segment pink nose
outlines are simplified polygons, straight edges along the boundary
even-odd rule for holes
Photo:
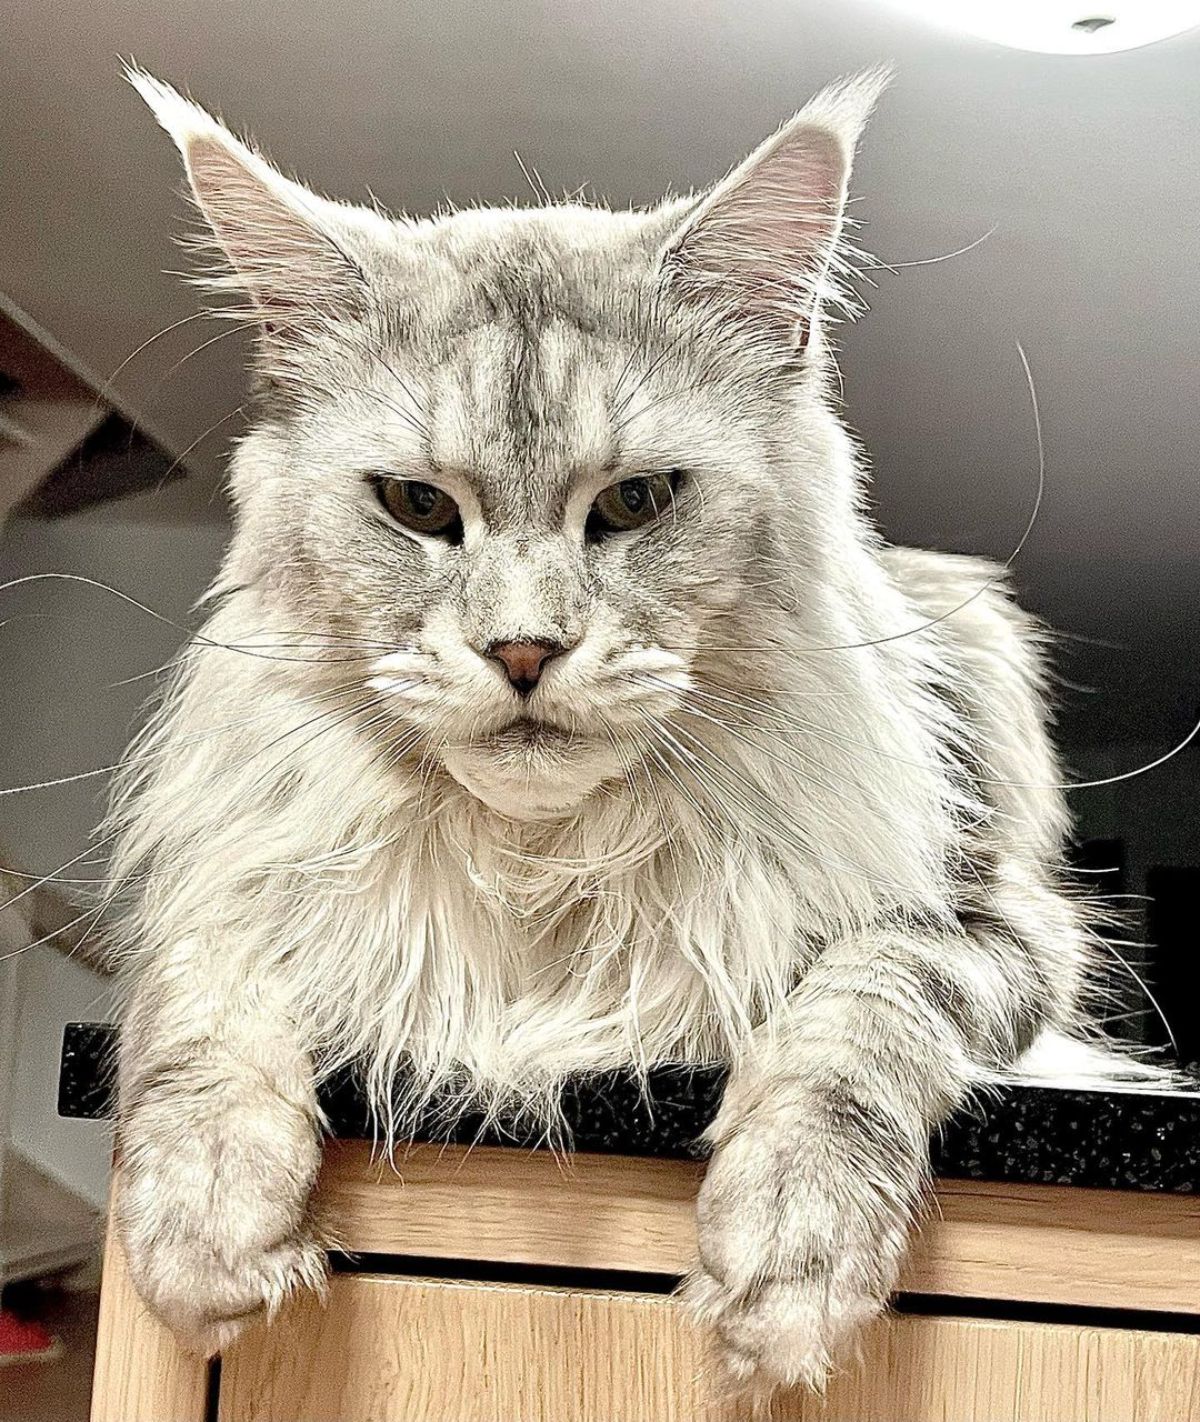
[[[490,644],[486,649],[484,656],[502,665],[513,688],[520,696],[528,696],[540,680],[544,666],[550,660],[568,650],[560,644],[541,641],[509,641]]]

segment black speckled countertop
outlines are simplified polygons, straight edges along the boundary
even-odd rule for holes
[[[942,1177],[1200,1194],[1200,1095],[1067,1090],[1029,1086],[1008,1088],[977,1100],[947,1123],[933,1141],[934,1168]],[[700,1137],[716,1111],[725,1077],[721,1070],[666,1067],[651,1070],[647,1094],[625,1073],[594,1074],[567,1089],[562,1112],[571,1145],[579,1151],[694,1159],[705,1153]],[[69,1024],[64,1035],[59,1094],[60,1116],[95,1119],[110,1115],[116,1031],[106,1024]],[[320,1097],[334,1135],[369,1138],[373,1131],[361,1094],[349,1076],[328,1083]],[[431,1122],[416,1138],[490,1144],[537,1145],[540,1138],[519,1128],[483,1131],[479,1119],[460,1118],[450,1133]]]

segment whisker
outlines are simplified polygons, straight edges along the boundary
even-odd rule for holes
[[[686,748],[660,723],[656,723],[656,729],[682,758],[683,768],[688,769],[699,782],[718,792],[713,807],[720,809],[720,795],[724,795],[752,819],[766,838],[776,837],[798,849],[809,859],[836,873],[849,875],[894,891],[920,893],[896,881],[872,873],[864,866],[844,855],[838,853],[836,863],[820,853],[796,828],[778,817],[778,808],[751,779],[736,783],[725,773],[727,769],[714,756],[710,748],[681,726],[674,729],[689,743]],[[742,790],[749,791],[753,798],[748,801]]]
[[[189,444],[171,463],[158,479],[155,491],[160,491],[178,468],[184,463],[189,455],[207,438],[219,428],[230,420],[244,413],[246,406],[241,404],[215,421]]]
[[[798,653],[812,653],[846,651],[883,645],[915,635],[941,624],[965,609],[1003,580],[1025,547],[1041,512],[1046,487],[1044,439],[1039,405],[1031,370],[1023,345],[1018,340],[1016,347],[1021,363],[1030,399],[1037,447],[1037,489],[1033,505],[1022,533],[1015,546],[994,574],[956,606],[907,630],[859,642],[839,645],[795,648]]]
[[[153,387],[151,393],[155,392],[187,362],[219,342],[227,339],[232,335],[236,334],[242,329],[240,325],[233,325],[216,333],[188,351],[173,364]],[[199,313],[205,315],[212,314],[207,312]]]
[[[907,261],[892,261],[868,258],[865,264],[858,264],[858,270],[885,270],[894,274],[903,269],[928,266],[942,263],[971,252],[987,241],[995,234],[999,227],[999,223],[994,223],[989,229],[970,242],[951,251],[934,257]]]
[[[34,879],[0,906],[0,911],[9,909],[44,885],[56,881],[56,876],[64,869],[68,869],[79,863],[94,852],[97,847],[111,841],[116,835],[116,831],[95,839],[82,850],[49,873]],[[16,878],[30,878],[31,876],[6,868],[7,873]]]
[[[874,813],[878,808],[862,798],[847,795],[814,771],[814,766],[832,772],[833,767],[821,766],[820,762],[793,747],[788,748],[793,756],[799,757],[799,763],[787,756],[779,756],[724,721],[697,707],[688,705],[685,697],[681,710],[685,714],[704,720],[754,751],[765,756],[769,761],[803,777],[849,805]],[[845,785],[853,785],[854,781],[839,775]]]
[[[211,637],[155,610],[114,586],[81,574],[55,571],[20,576],[0,585],[0,594],[25,585],[45,581],[63,581],[76,583],[106,592],[163,624],[184,633],[189,641],[208,647],[254,656],[260,655],[247,646],[222,641]],[[314,662],[333,663],[341,661],[360,662],[376,660],[372,657],[313,657],[261,656],[262,660],[293,662]]]
[[[21,785],[0,788],[0,799],[17,794],[54,788],[118,772],[174,752],[178,748],[198,745],[228,731],[252,724],[279,713],[273,708],[210,728],[203,732],[184,738],[156,751],[138,752],[113,763],[85,771]],[[358,682],[346,682],[332,688],[326,688],[305,697],[305,701],[317,701],[354,688]]]
[[[68,933],[86,919],[91,919],[86,930],[79,937],[66,956],[73,956],[89,938],[106,906],[103,902],[99,907],[85,909],[75,918],[34,940],[6,953],[0,954],[0,965]]]
[[[994,776],[973,767],[969,773],[970,779],[979,785],[1009,788],[1066,792],[1104,787],[1138,778],[1172,760],[1191,745],[1200,734],[1200,718],[1181,739],[1161,755],[1135,768],[1093,780],[1045,782],[1022,781]],[[753,728],[765,733],[788,733],[811,736],[815,739],[859,749],[888,760],[932,773],[944,773],[944,766],[899,756],[883,748],[845,736],[828,727],[797,718],[793,720],[782,719],[776,726],[768,727],[756,721]],[[737,701],[715,696],[692,686],[685,695],[728,705],[747,712],[776,711],[766,704],[751,701],[743,705]],[[661,689],[677,690],[669,683],[648,673],[643,676]],[[977,748],[986,754],[990,747],[982,745]]]

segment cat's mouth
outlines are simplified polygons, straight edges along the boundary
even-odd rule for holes
[[[469,743],[445,748],[443,762],[451,775],[480,801],[512,819],[542,819],[571,813],[600,784],[621,771],[607,742],[545,719],[524,715],[480,734]]]
[[[499,753],[515,751],[544,750],[565,750],[577,737],[572,731],[545,720],[522,717],[509,722],[488,734],[481,743],[487,748]]]

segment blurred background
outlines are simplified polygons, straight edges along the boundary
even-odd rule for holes
[[[157,615],[83,582],[40,581],[0,591],[0,788],[82,774],[117,760],[221,555],[229,524],[221,470],[244,421],[243,336],[202,318],[174,241],[189,224],[176,152],[119,74],[123,56],[185,89],[323,192],[421,215],[446,202],[535,201],[516,155],[545,188],[635,205],[714,180],[831,78],[883,60],[897,71],[862,147],[853,185],[869,315],[841,331],[847,419],[871,454],[878,519],[894,540],[1007,558],[1021,537],[1037,491],[1037,436],[1017,343],[1028,353],[1045,431],[1046,497],[1013,572],[1023,601],[1059,630],[1060,740],[1072,778],[1104,779],[1153,761],[1183,738],[1200,713],[1197,331],[1200,327],[1200,31],[1109,55],[1049,54],[993,43],[882,0],[687,0],[464,4],[448,0],[208,3],[190,0],[98,0],[46,8],[18,0],[0,38],[0,565],[0,582],[55,571],[109,583]],[[102,847],[89,848],[107,780],[100,774],[0,800],[0,863],[33,878],[12,878],[6,931],[14,942],[45,934],[0,995],[0,1104],[9,1134],[9,1221],[0,1252],[9,1279],[90,1232],[107,1184],[107,1131],[54,1117],[55,1076],[62,1023],[112,1011],[74,903],[103,867]],[[1074,794],[1079,862],[1090,886],[1125,894],[1138,947],[1124,947],[1122,1029],[1143,1042],[1168,1035],[1133,976],[1146,980],[1168,1014],[1182,1056],[1200,1060],[1192,910],[1200,883],[1200,750],[1191,747],[1147,775]],[[68,863],[59,880],[27,893],[36,878]],[[1081,4],[1073,20],[1105,26]]]

